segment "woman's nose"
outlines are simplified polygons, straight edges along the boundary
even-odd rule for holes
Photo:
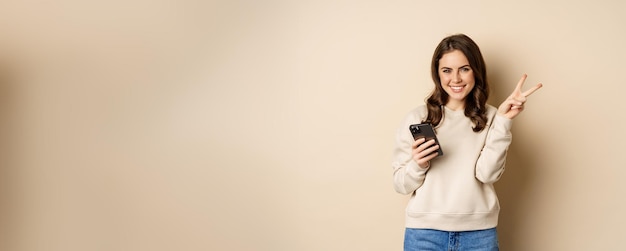
[[[453,74],[453,79],[452,77],[453,82],[457,83],[461,82],[461,77],[459,72],[455,72],[457,73]]]

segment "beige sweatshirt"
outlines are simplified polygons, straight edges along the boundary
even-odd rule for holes
[[[510,131],[512,120],[497,114],[497,108],[487,105],[488,126],[482,131],[477,133],[472,131],[473,123],[464,114],[464,110],[454,111],[444,107],[444,119],[436,129],[437,136],[444,155],[433,159],[428,169],[421,169],[412,158],[411,145],[414,141],[408,125],[420,123],[428,116],[426,106],[422,105],[409,113],[399,127],[396,136],[392,162],[394,186],[395,190],[402,194],[411,194],[406,211],[406,227],[432,229],[448,231],[465,231],[486,229],[496,227],[498,220],[499,204],[493,183],[499,180],[504,170],[507,150],[512,140]]]

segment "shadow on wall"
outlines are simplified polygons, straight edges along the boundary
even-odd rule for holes
[[[9,64],[0,61],[0,250],[13,250],[10,245],[12,238],[10,234],[16,232],[11,229],[16,225],[12,221],[16,217],[12,217],[15,213],[15,200],[17,197],[15,192],[16,170],[16,146],[17,128],[15,123],[17,114],[16,107],[16,92],[15,73]]]
[[[516,130],[515,121],[512,129],[513,137],[513,142],[509,148],[507,156],[506,169],[500,181],[495,184],[501,208],[498,227],[498,232],[501,250],[518,251],[527,250],[524,246],[525,241],[519,238],[521,232],[524,226],[531,197],[531,193],[530,189],[534,180],[536,179],[536,168],[537,160],[533,158],[538,155],[534,153],[535,149],[528,147],[532,144],[526,141],[519,129]],[[497,64],[491,62],[491,65],[497,66],[490,69],[496,74],[490,74],[488,78],[492,86],[492,92],[490,100],[491,104],[497,107],[502,101],[506,99],[514,87],[517,83],[517,79],[511,79],[507,76],[498,74]],[[508,83],[505,85],[497,85],[497,83]],[[516,119],[524,118],[522,116]]]

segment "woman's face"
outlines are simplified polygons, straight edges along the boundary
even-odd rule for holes
[[[473,90],[475,83],[474,74],[465,55],[459,50],[454,50],[444,54],[439,61],[439,69],[438,69],[441,86],[449,96],[448,103],[446,104],[449,108],[456,109],[464,108],[466,96]]]

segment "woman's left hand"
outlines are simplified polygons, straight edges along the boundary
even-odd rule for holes
[[[543,86],[541,83],[538,84],[525,92],[521,91],[523,85],[528,75],[524,74],[518,83],[515,89],[511,95],[500,105],[498,109],[498,113],[510,119],[515,118],[524,108],[524,104],[526,101],[528,96],[530,95]]]

